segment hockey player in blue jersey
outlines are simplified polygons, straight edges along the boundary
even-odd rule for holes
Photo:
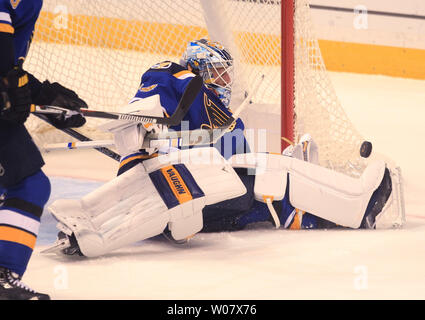
[[[329,228],[337,225],[349,228],[374,228],[377,216],[389,209],[384,206],[397,202],[392,198],[393,184],[390,171],[382,160],[369,165],[361,176],[356,179],[317,165],[317,146],[309,136],[305,135],[297,145],[285,150],[283,154],[252,154],[247,150],[239,152],[232,143],[226,146],[231,152],[230,157],[220,148],[208,147],[176,150],[160,155],[153,149],[140,150],[148,131],[162,129],[154,125],[146,127],[129,122],[112,121],[104,127],[114,133],[115,144],[122,157],[118,176],[98,189],[77,200],[63,199],[55,201],[48,209],[58,221],[59,234],[57,244],[47,251],[58,251],[69,255],[78,254],[90,257],[96,257],[138,241],[162,235],[175,242],[182,243],[198,232],[236,231],[253,224],[267,222],[277,228],[302,229]],[[153,66],[142,77],[142,83],[130,106],[145,116],[162,116],[163,112],[173,113],[188,81],[196,73],[203,76],[205,85],[197,96],[186,117],[190,130],[201,128],[213,128],[221,123],[214,123],[208,115],[215,115],[217,120],[231,113],[225,107],[230,96],[231,80],[231,58],[227,51],[217,43],[202,40],[190,42],[180,65],[166,61]],[[238,121],[235,125],[242,129],[242,123]],[[213,102],[216,108],[209,110]]]
[[[34,30],[42,5],[42,0],[0,0],[0,160],[0,194],[4,194],[0,210],[0,299],[49,299],[48,295],[35,292],[20,280],[26,269],[35,245],[43,209],[50,196],[50,182],[41,169],[44,164],[41,154],[24,126],[26,120],[30,113],[30,104],[60,106],[73,111],[66,117],[49,116],[49,122],[59,128],[78,127],[85,123],[84,117],[79,113],[79,109],[88,105],[73,92],[57,83],[41,82],[22,68],[23,63],[29,49]]]

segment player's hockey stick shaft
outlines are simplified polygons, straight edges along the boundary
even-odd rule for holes
[[[63,132],[80,141],[91,141],[93,140],[89,138],[79,132],[75,130],[70,128],[65,128],[67,129],[58,129]],[[100,147],[94,147],[96,150],[113,159],[117,161],[120,161],[121,157],[120,155],[113,151],[108,148],[98,146]],[[34,112],[34,115],[48,123],[51,124],[50,120],[45,116],[47,115],[39,114],[35,114]]]
[[[62,150],[73,149],[78,149],[95,148],[106,147],[115,145],[115,140],[87,140],[89,141],[66,142],[62,143],[58,143],[46,144],[43,146],[43,150],[48,151]],[[154,139],[143,145],[142,149],[145,148],[152,148],[171,145],[173,139]]]
[[[255,87],[239,106],[236,110],[223,126],[213,129],[201,129],[181,131],[173,131],[171,130],[167,132],[157,133],[148,133],[145,138],[141,147],[143,149],[161,147],[161,146],[178,147],[208,146],[217,142],[228,130],[234,122],[238,119],[240,114],[248,103],[250,102],[252,97],[258,89],[264,78],[263,74]],[[60,146],[64,149],[69,149],[69,143],[65,143]],[[49,149],[50,145],[44,148]]]
[[[118,120],[122,120],[138,122],[146,124],[148,123],[159,124],[170,126],[175,126],[179,125],[187,113],[200,90],[203,84],[203,79],[199,76],[194,76],[187,85],[176,109],[172,116],[167,118],[163,117],[148,116],[135,114],[112,112],[84,109],[80,109],[80,111],[84,116],[97,118]],[[64,108],[53,106],[42,106],[32,105],[31,112],[38,114],[64,114],[70,110]]]
[[[60,143],[46,144],[43,149],[47,151],[70,149],[96,148],[101,147],[114,146],[115,144],[113,140],[94,140],[92,141],[81,141],[64,143]]]
[[[264,78],[263,74],[260,80],[256,86],[237,108],[236,110],[223,126],[213,129],[199,129],[187,131],[171,131],[163,133],[153,133],[147,135],[141,148],[150,148],[163,146],[178,147],[205,146],[216,143],[228,130],[231,125],[238,119],[240,114],[251,99],[261,84]],[[82,141],[93,141],[90,143],[77,145],[70,142],[66,143],[45,146],[46,150],[70,149],[79,148],[105,148],[106,145],[110,145],[110,141],[104,142],[105,141],[79,140]],[[179,110],[185,114],[181,117],[182,119],[187,112],[188,108],[177,108],[176,112]]]
[[[162,119],[168,119],[168,124],[171,126],[180,124],[182,120],[187,113],[200,90],[203,84],[203,79],[199,76],[194,76],[191,80],[186,87],[181,99],[176,109],[171,118],[159,118]],[[89,138],[75,130],[70,128],[61,129],[60,130],[74,138],[80,141],[94,141]],[[117,161],[120,161],[121,156],[113,151],[103,146],[94,146],[93,148],[100,152]],[[32,106],[34,115],[50,124],[52,123],[45,114],[35,112],[36,106]],[[56,108],[55,111],[59,111],[56,107],[51,108],[52,109]],[[64,112],[62,111],[59,110],[61,114]]]

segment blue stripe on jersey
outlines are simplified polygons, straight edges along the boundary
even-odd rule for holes
[[[25,271],[29,261],[32,254],[32,249],[24,245],[17,243],[8,241],[0,240],[0,265],[20,275],[23,275]]]
[[[40,170],[38,172],[26,178],[17,185],[12,188],[8,188],[6,200],[12,198],[21,199],[25,201],[41,208],[46,204],[50,196],[51,188],[50,182],[46,175]]]

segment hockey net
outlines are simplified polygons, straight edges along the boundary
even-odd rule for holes
[[[137,91],[141,76],[150,66],[163,60],[179,61],[188,41],[203,38],[220,41],[229,49],[235,60],[235,77],[232,95],[231,108],[238,105],[264,73],[265,79],[252,98],[252,102],[241,115],[247,130],[253,130],[251,146],[254,151],[282,152],[282,132],[291,127],[289,139],[296,142],[302,134],[309,133],[318,144],[321,165],[354,176],[361,175],[367,162],[358,154],[363,139],[346,115],[337,98],[322,58],[310,17],[310,9],[307,0],[282,1],[274,0],[162,0],[143,1],[123,0],[44,0],[43,9],[38,20],[32,44],[24,67],[42,81],[46,79],[52,82],[56,81],[72,89],[95,110],[117,111],[131,99]],[[31,117],[27,125],[37,144],[73,140],[35,117]],[[92,138],[106,138],[97,128],[99,121],[89,118],[87,124],[80,130]],[[293,58],[293,70],[285,63]],[[283,111],[289,108],[292,112]]]

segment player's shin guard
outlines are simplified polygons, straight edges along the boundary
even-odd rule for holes
[[[50,182],[41,170],[33,175],[28,177],[15,186],[7,189],[5,198],[3,204],[0,208],[0,266],[4,267],[20,275],[24,273],[34,248],[39,229],[40,221],[44,206],[48,200],[50,195]]]

